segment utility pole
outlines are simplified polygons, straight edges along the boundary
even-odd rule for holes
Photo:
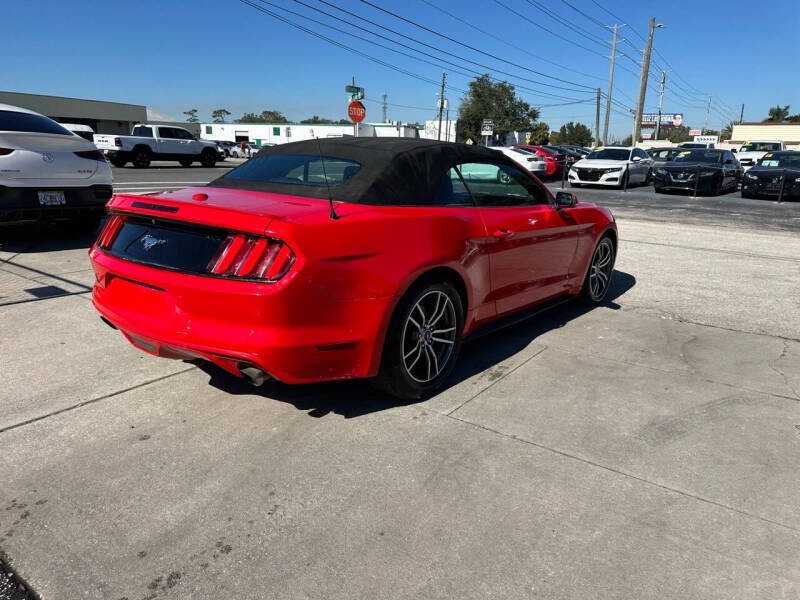
[[[387,116],[387,93],[383,93],[382,96],[382,122],[384,123],[388,123]]]
[[[610,61],[609,82],[606,103],[606,107],[602,140],[603,145],[607,143],[611,103],[612,95],[613,81],[616,47],[618,27],[616,23],[613,27],[613,33],[611,55]]]
[[[594,147],[601,145],[600,138],[600,116],[601,94],[601,90],[598,86],[596,93],[596,109],[595,132],[595,142]]]
[[[705,134],[705,130],[707,129],[707,125],[709,116],[710,109],[712,96],[710,93],[708,96],[707,103],[705,119],[704,121],[703,134]]]
[[[634,138],[631,145],[635,145],[640,133],[642,115],[645,101],[646,89],[649,72],[650,59],[652,47],[653,35],[655,26],[655,18],[650,18],[649,27],[648,42],[643,54],[642,66],[641,70],[638,100],[636,110],[634,132]]]
[[[657,120],[655,128],[655,140],[659,139],[662,109],[666,72],[662,70],[661,75],[660,91],[658,107]]]
[[[741,105],[741,109],[739,123],[740,125],[743,121],[744,104]]]
[[[449,108],[449,103],[446,98],[445,101],[446,118],[445,116],[446,123],[446,141],[450,141],[449,138],[450,129]]]
[[[444,95],[446,74],[443,70],[442,76],[441,93],[439,99],[438,129],[437,132],[437,140],[441,141],[441,133],[442,117],[444,105]]]

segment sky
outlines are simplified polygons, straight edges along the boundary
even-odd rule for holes
[[[381,120],[381,94],[387,93],[388,119],[412,122],[435,118],[442,71],[447,73],[446,95],[453,115],[471,79],[481,72],[515,84],[520,98],[541,109],[541,118],[555,130],[568,120],[594,127],[596,87],[605,95],[608,84],[611,31],[603,26],[620,23],[609,132],[620,139],[631,132],[643,48],[651,16],[665,27],[656,29],[644,112],[656,112],[661,69],[667,70],[663,113],[684,113],[684,123],[697,128],[704,126],[708,93],[712,95],[708,127],[715,129],[738,117],[744,103],[744,121],[762,121],[770,106],[791,104],[791,114],[800,113],[800,78],[795,76],[800,52],[800,7],[796,0],[769,2],[761,16],[753,0],[706,1],[550,0],[368,0],[374,5],[396,14],[390,15],[360,0],[247,0],[262,11],[240,0],[152,0],[122,1],[44,0],[36,2],[6,2],[4,8],[4,51],[0,54],[1,90],[144,104],[157,116],[184,121],[183,111],[196,107],[202,121],[211,121],[211,110],[225,107],[237,119],[244,113],[278,110],[294,121],[315,115],[335,119],[345,118],[348,99],[343,89],[352,79],[366,90],[367,122]],[[263,12],[268,11],[340,45],[336,45]],[[601,128],[606,99],[602,99]]]

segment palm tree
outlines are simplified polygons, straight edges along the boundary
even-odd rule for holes
[[[783,106],[777,105],[774,107],[770,108],[768,114],[768,118],[764,121],[779,122],[784,121],[788,117],[789,113],[789,105]]]

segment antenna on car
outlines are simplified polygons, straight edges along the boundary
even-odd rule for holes
[[[321,146],[319,142],[319,137],[315,137],[317,144],[318,152],[322,165],[323,172],[327,189],[330,208],[330,216],[329,214],[331,220],[338,220],[339,218],[334,209],[333,198],[326,171],[324,157],[321,150]]]

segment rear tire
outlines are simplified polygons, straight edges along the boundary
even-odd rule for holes
[[[190,167],[194,161],[191,159],[182,159],[184,160],[179,160],[179,164],[184,167]]]
[[[464,309],[458,292],[450,281],[421,283],[409,290],[397,305],[387,330],[379,374],[373,384],[383,392],[401,399],[414,400],[429,396],[441,388],[452,372],[461,349],[464,320]]]
[[[201,152],[200,161],[203,167],[209,168],[213,168],[217,161],[217,155],[212,149],[206,149]]]
[[[609,235],[604,235],[594,249],[579,297],[581,302],[588,305],[597,305],[603,302],[610,288],[615,258],[615,251],[613,241]]]
[[[132,163],[135,168],[147,168],[150,166],[152,158],[152,154],[149,148],[137,148],[133,150],[132,159]]]

